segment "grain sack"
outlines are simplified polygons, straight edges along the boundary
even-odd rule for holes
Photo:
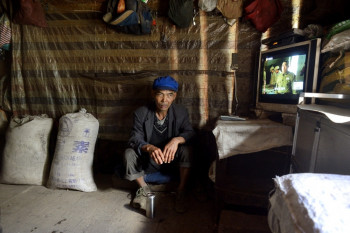
[[[98,120],[93,115],[86,113],[86,109],[81,109],[79,113],[70,113],[61,117],[59,123],[59,127],[55,151],[50,173],[49,180],[47,186],[50,188],[62,188],[78,190],[86,192],[96,191],[97,188],[93,178],[93,173],[92,168],[93,162],[94,150],[98,132],[99,124]]]
[[[16,184],[24,184],[41,185],[45,184],[48,176],[49,160],[48,150],[49,142],[49,138],[53,123],[53,120],[45,115],[39,116],[26,116],[22,118],[12,118],[6,132],[6,142],[3,155],[3,159],[1,173],[1,180],[3,183]]]

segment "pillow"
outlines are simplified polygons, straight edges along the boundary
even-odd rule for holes
[[[20,0],[20,8],[16,14],[15,13],[14,19],[13,21],[18,24],[22,24],[31,25],[42,27],[47,27],[47,23],[45,18],[45,14],[43,9],[39,0]]]
[[[342,50],[346,50],[350,49],[350,29],[348,29],[332,36],[329,42],[325,45],[321,51],[322,53],[329,52],[337,52]]]

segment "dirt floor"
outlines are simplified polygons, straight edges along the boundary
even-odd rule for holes
[[[247,233],[258,232],[268,232],[266,216],[255,216],[233,211],[224,210],[221,215],[220,224],[216,224],[214,194],[203,192],[201,196],[192,189],[187,196],[187,203],[188,211],[183,214],[178,214],[173,210],[175,194],[171,189],[156,192],[155,219],[145,217],[145,212],[133,209],[129,205],[132,195],[132,191],[124,188],[116,188],[112,175],[101,175],[96,180],[98,191],[89,193],[70,190],[54,190],[41,186],[0,184],[0,222],[3,233],[24,232],[41,232],[50,233],[77,232],[94,233],[98,232],[137,233],[188,233],[237,232]]]

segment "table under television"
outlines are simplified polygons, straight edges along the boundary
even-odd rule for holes
[[[293,130],[291,126],[286,125],[267,119],[256,119],[252,120],[248,119],[243,121],[228,121],[218,120],[215,127],[212,132],[214,134],[218,151],[216,160],[211,167],[209,176],[215,184],[216,206],[216,215],[218,220],[222,209],[229,205],[263,208],[267,210],[269,192],[274,188],[273,179],[276,175],[280,176],[289,173],[291,148],[293,141]]]

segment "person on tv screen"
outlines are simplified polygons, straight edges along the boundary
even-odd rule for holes
[[[282,72],[277,75],[276,80],[276,90],[278,94],[293,94],[293,90],[292,88],[294,80],[295,82],[296,75],[293,73],[288,71],[288,67],[289,65],[287,61],[283,61],[281,66],[282,68]]]
[[[266,78],[267,74],[266,71],[266,67],[264,67],[263,74],[263,83],[262,94],[266,94],[266,82],[267,76]]]
[[[276,81],[276,77],[277,75],[275,71],[275,67],[271,65],[269,69],[268,68],[266,65],[264,71],[263,76],[263,81],[262,94],[274,94],[275,92]],[[279,70],[279,66],[275,66],[278,68]],[[269,70],[269,72],[267,71]]]
[[[270,80],[270,85],[275,85],[276,83],[276,77],[277,75],[276,70],[278,73],[279,69],[279,66],[273,67],[272,65],[270,68],[271,77]]]

